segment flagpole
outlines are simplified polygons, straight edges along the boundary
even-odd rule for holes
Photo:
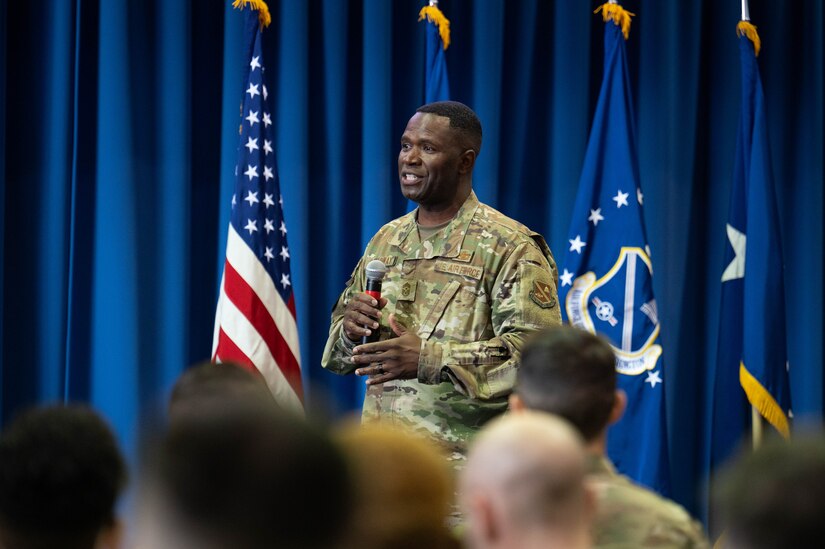
[[[752,441],[754,450],[759,448],[761,445],[763,437],[763,420],[762,416],[755,406],[752,406]]]
[[[763,421],[762,416],[755,406],[751,406],[752,418],[752,440],[753,448],[755,449],[759,448],[762,442],[763,434]],[[741,21],[750,21],[748,0],[741,0]]]

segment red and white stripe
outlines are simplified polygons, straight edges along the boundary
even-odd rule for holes
[[[254,253],[230,224],[228,233],[226,258],[216,313],[212,357],[215,362],[231,361],[253,366],[263,377],[279,404],[294,411],[303,411],[299,342],[295,311],[294,299],[291,294],[288,302],[284,302],[273,281]]]

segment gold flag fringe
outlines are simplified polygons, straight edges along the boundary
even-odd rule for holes
[[[761,48],[761,40],[754,25],[748,21],[740,21],[737,25],[737,33],[738,37],[745,36],[753,43],[754,47],[755,56],[759,55]]]
[[[621,26],[622,32],[626,41],[628,39],[631,22],[631,17],[635,16],[635,14],[628,11],[618,4],[606,3],[597,8],[594,13],[602,12],[604,23],[611,19],[617,26]]]
[[[442,40],[444,51],[450,46],[450,23],[437,6],[424,6],[419,13],[419,22],[423,20],[426,17],[428,21],[436,25],[439,31],[440,36]]]
[[[740,384],[745,392],[749,401],[770,424],[786,439],[790,437],[790,433],[789,422],[785,412],[779,405],[773,397],[751,373],[747,369],[744,364],[740,362]]]
[[[268,27],[271,22],[271,16],[267,5],[264,0],[234,0],[232,4],[235,9],[242,9],[248,6],[252,9],[258,11],[258,18],[262,29],[263,28]]]

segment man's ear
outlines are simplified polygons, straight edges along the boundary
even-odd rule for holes
[[[517,413],[525,411],[527,409],[523,401],[517,393],[511,393],[508,399],[509,407],[510,412],[517,412]]]
[[[610,413],[608,424],[610,425],[614,424],[620,420],[624,413],[627,405],[627,396],[624,390],[618,389],[615,392],[615,396],[613,406]]]
[[[471,505],[473,509],[473,518],[475,522],[474,528],[476,539],[480,538],[485,546],[489,546],[495,542],[500,536],[500,528],[497,522],[497,516],[493,505],[489,498],[479,495],[472,498]]]
[[[477,156],[477,152],[473,149],[467,149],[460,155],[459,160],[459,174],[464,175],[472,172]]]

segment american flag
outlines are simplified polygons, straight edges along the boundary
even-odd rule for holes
[[[231,219],[228,231],[226,255],[216,314],[212,355],[213,362],[232,361],[253,367],[262,375],[279,404],[288,409],[303,410],[299,344],[287,235],[275,155],[273,148],[274,130],[265,82],[260,27],[255,13],[249,10],[246,16],[255,21],[249,25],[254,33],[254,43],[245,80],[237,164],[235,170],[236,181],[231,203]]]

